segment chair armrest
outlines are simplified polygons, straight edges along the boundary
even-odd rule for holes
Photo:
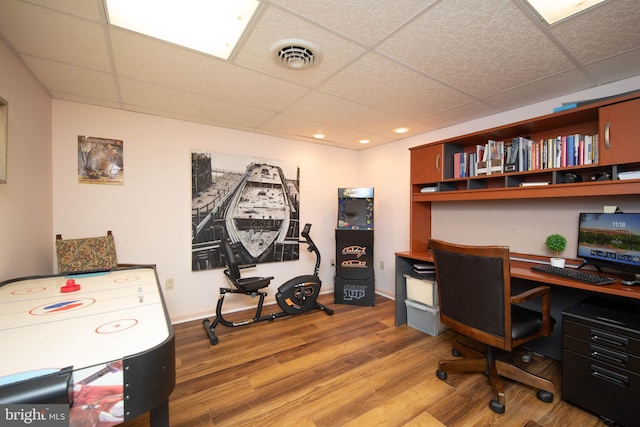
[[[520,304],[525,302],[532,298],[545,295],[550,293],[550,288],[547,286],[538,286],[538,287],[530,289],[519,294],[511,296],[511,304]]]
[[[512,304],[522,304],[530,299],[538,296],[542,298],[541,305],[542,322],[543,324],[542,330],[544,336],[548,336],[552,330],[552,321],[550,313],[550,288],[547,286],[541,286],[525,291],[517,295],[512,296],[510,300]]]

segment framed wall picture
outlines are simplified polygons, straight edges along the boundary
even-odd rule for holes
[[[223,237],[229,239],[240,264],[253,264],[297,260],[299,256],[300,171],[296,164],[280,160],[249,157],[222,153],[191,152],[192,171],[192,271],[225,267],[221,257],[220,242]]]
[[[7,161],[8,139],[8,102],[1,97],[0,98],[0,184],[7,184]]]
[[[111,184],[122,185],[124,182],[124,170],[123,141],[121,140],[78,135],[78,182],[89,184]]]

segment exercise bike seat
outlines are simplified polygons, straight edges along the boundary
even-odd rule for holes
[[[234,278],[230,274],[228,269],[223,271],[228,278],[230,282],[240,290],[244,292],[254,292],[260,289],[267,287],[274,278],[273,276],[269,277],[250,277],[244,278],[240,277]]]
[[[227,238],[222,238],[221,241],[222,245],[221,246],[222,252],[227,269],[224,270],[224,273],[232,284],[240,290],[244,292],[255,292],[268,286],[274,277],[250,277],[242,278],[240,272],[240,268],[246,268],[256,266],[254,265],[247,265],[239,266],[236,260],[231,244]]]

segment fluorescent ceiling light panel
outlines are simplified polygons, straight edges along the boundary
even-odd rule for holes
[[[550,25],[575,14],[603,2],[605,0],[526,0],[549,25]]]
[[[222,58],[227,60],[259,5],[258,0],[105,0],[110,24]]]

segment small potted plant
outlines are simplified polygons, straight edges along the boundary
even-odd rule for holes
[[[551,266],[564,267],[565,263],[565,259],[560,258],[559,254],[566,248],[567,241],[565,237],[559,234],[552,234],[546,237],[545,246],[550,250],[555,253],[555,258],[550,258]]]

